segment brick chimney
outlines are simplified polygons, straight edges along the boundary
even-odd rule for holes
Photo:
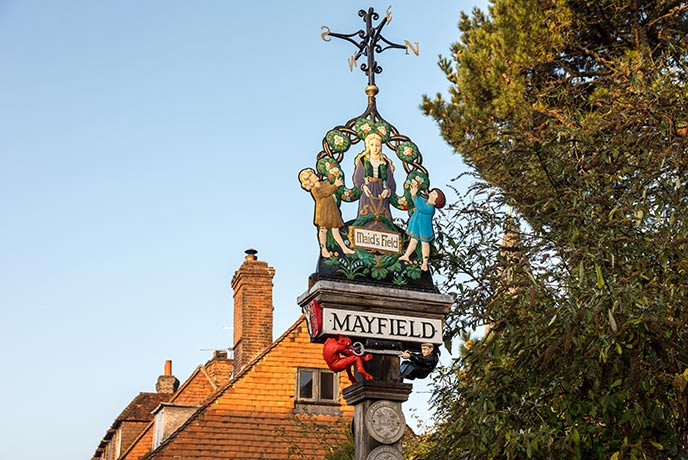
[[[178,388],[180,383],[178,379],[172,375],[172,361],[167,359],[165,363],[164,374],[159,376],[156,384],[156,391],[161,394],[171,394],[175,392]]]
[[[231,284],[234,291],[234,342],[233,346],[234,354],[234,374],[240,372],[244,366],[270,345],[272,344],[273,315],[272,292],[272,282],[275,272],[274,268],[268,266],[266,262],[258,261],[256,249],[246,249],[245,260],[234,275]]]
[[[213,355],[213,358],[205,364],[205,368],[208,375],[211,378],[215,385],[219,386],[229,381],[232,374],[233,364],[233,360],[228,357],[227,350],[216,350]]]

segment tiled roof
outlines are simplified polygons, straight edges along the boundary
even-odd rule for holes
[[[143,458],[161,460],[181,457],[201,460],[214,458],[237,459],[284,459],[292,449],[302,449],[311,456],[315,453],[321,453],[334,443],[332,437],[342,440],[351,420],[352,409],[345,406],[335,408],[334,413],[341,409],[346,415],[294,415],[295,367],[324,367],[320,345],[309,343],[304,317],[302,315],[285,333],[253,360],[227,384],[220,388],[204,405],[161,444]]]
[[[227,383],[218,387],[212,384],[203,365],[197,368],[168,403],[202,404],[199,410],[168,437],[155,450],[151,451],[154,422],[149,422],[127,449],[123,450],[120,458],[127,460],[162,460],[184,458],[205,459],[287,459],[291,454],[301,458],[293,449],[300,450],[309,458],[322,458],[326,450],[337,443],[337,438],[349,429],[353,408],[345,405],[331,407],[333,413],[343,415],[294,415],[295,367],[325,368],[321,345],[310,343],[303,315],[291,327]],[[340,391],[348,384],[346,377],[340,377]]]
[[[350,420],[335,416],[312,418],[306,415],[295,416],[288,413],[258,412],[225,412],[211,409],[205,412],[202,419],[197,419],[179,432],[169,449],[160,449],[144,458],[159,460],[178,458],[194,458],[194,460],[229,459],[240,459],[283,460],[289,457],[290,452],[297,458],[323,458],[316,454],[336,446],[344,437],[345,430],[349,429]],[[304,457],[297,455],[298,450],[305,453]]]
[[[217,388],[213,384],[206,372],[203,371],[203,366],[198,366],[180,387],[178,390],[168,402],[180,404],[201,404],[209,398]],[[141,455],[148,452],[152,443],[152,429],[154,422],[151,420],[149,424],[145,427],[140,432],[129,446],[121,452],[121,458],[130,457],[137,458]],[[146,447],[140,447],[142,442]]]
[[[174,395],[170,394],[165,394],[142,392],[136,396],[114,421],[99,444],[92,458],[97,459],[101,458],[107,444],[109,442],[119,426],[123,422],[150,422],[153,418],[152,411],[162,402],[169,400]]]
[[[116,419],[116,421],[149,421],[153,418],[151,412],[162,402],[168,401],[173,396],[171,394],[147,393],[141,392],[131,402],[120,414]]]

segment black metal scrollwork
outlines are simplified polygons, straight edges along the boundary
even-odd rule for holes
[[[358,14],[365,22],[366,28],[350,34],[342,34],[331,32],[327,35],[345,40],[355,45],[358,50],[353,57],[353,61],[357,61],[362,56],[366,56],[368,60],[360,65],[360,69],[368,75],[368,84],[372,86],[375,85],[375,74],[380,74],[383,69],[375,59],[375,53],[381,53],[390,48],[402,49],[406,49],[405,45],[394,43],[382,36],[382,30],[389,21],[390,17],[389,13],[377,26],[373,26],[373,22],[379,20],[379,15],[372,7],[367,10],[359,10]],[[351,37],[360,37],[360,41],[356,41]],[[381,46],[380,41],[388,46]]]

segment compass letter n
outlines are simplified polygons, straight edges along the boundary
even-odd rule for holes
[[[406,49],[405,55],[409,55],[409,49],[417,56],[419,56],[419,43],[414,41],[415,47],[413,45],[410,41],[406,40],[404,42]]]

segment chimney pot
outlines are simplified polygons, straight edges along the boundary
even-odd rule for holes
[[[179,384],[179,380],[172,375],[172,360],[166,360],[164,370],[164,374],[159,376],[156,385],[156,391],[161,394],[172,394],[178,390]]]
[[[246,255],[245,260],[249,261],[250,260],[257,260],[257,256],[255,255],[259,252],[258,251],[252,248],[248,248],[250,249],[245,250]]]
[[[228,355],[227,351],[225,350],[216,350],[215,352],[214,350],[213,358],[216,359],[227,359]]]

